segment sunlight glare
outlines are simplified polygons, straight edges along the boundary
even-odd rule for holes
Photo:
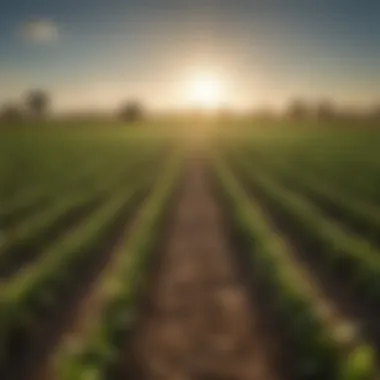
[[[190,82],[189,80],[188,91],[189,99],[191,103],[197,107],[208,109],[213,109],[217,108],[221,105],[223,89],[221,80],[214,75],[209,74],[195,75]]]

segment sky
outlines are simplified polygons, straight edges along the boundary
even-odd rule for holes
[[[55,110],[88,109],[94,108],[112,109],[125,99],[137,97],[153,108],[174,108],[188,105],[188,82],[200,72],[213,73],[223,88],[223,102],[226,106],[248,108],[263,105],[283,105],[292,98],[301,96],[310,99],[330,98],[342,104],[369,105],[380,101],[380,0],[234,0],[176,0],[2,0],[0,12],[0,103],[20,100],[25,91],[34,88],[43,88],[50,92]]]

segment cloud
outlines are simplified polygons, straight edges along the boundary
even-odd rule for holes
[[[21,37],[30,42],[41,44],[50,43],[56,41],[59,37],[59,29],[57,25],[53,21],[45,19],[40,19],[42,20],[37,20],[25,23],[21,29]]]

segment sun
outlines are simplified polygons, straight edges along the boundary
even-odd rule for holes
[[[220,79],[214,75],[210,74],[199,74],[192,77],[188,84],[188,94],[191,104],[197,107],[205,109],[215,109],[219,107],[222,101],[223,89],[222,83]]]

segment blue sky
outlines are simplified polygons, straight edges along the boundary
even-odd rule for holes
[[[261,103],[281,104],[291,97],[300,95],[312,98],[331,97],[343,103],[369,104],[380,100],[380,87],[377,82],[380,75],[380,2],[364,0],[262,0],[206,1],[156,0],[140,1],[104,0],[3,0],[0,15],[0,101],[17,100],[24,91],[33,87],[42,87],[51,91],[57,109],[101,107],[108,108],[116,106],[119,101],[130,96],[140,97],[153,107],[165,107],[180,106],[185,90],[184,83],[192,70],[205,68],[218,73],[226,89],[226,102],[232,105],[248,107]]]

